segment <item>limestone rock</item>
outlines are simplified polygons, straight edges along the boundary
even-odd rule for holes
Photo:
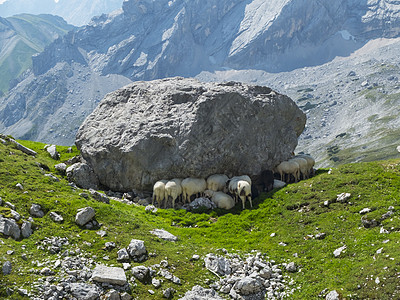
[[[101,202],[109,204],[110,200],[108,196],[104,194],[94,190],[95,189],[89,189],[89,191],[93,198],[98,201]]]
[[[325,299],[328,300],[338,300],[340,299],[339,296],[338,292],[335,290],[333,291],[332,291],[327,294]]]
[[[98,189],[98,179],[93,170],[89,165],[85,163],[80,162],[74,164],[66,169],[66,171],[67,177],[70,182],[73,182],[78,186],[82,188],[93,189]]]
[[[242,295],[252,295],[257,294],[261,292],[262,294],[263,287],[261,282],[254,278],[250,277],[244,277],[235,283],[233,289],[237,294]],[[258,299],[263,299],[264,297],[260,298]]]
[[[140,190],[151,190],[154,183],[161,178],[188,177],[201,177],[205,178],[211,174],[223,173],[229,176],[241,174],[256,175],[264,169],[271,169],[284,160],[288,159],[296,147],[298,137],[304,129],[306,116],[289,97],[274,92],[268,87],[254,86],[238,83],[201,83],[195,79],[171,78],[147,82],[136,82],[106,96],[95,110],[84,122],[78,131],[76,143],[83,157],[93,169],[101,184],[113,190],[123,191]]]
[[[210,253],[209,255],[208,253],[204,259],[206,268],[209,270],[222,276],[231,274],[231,267],[229,261],[222,257],[219,257],[214,254]]]
[[[23,238],[27,238],[31,236],[33,232],[32,227],[32,226],[31,222],[27,221],[24,221],[22,225],[21,226],[21,233],[23,237]]]
[[[137,266],[132,268],[132,273],[135,278],[144,283],[147,283],[151,282],[150,269],[144,266]]]
[[[120,261],[128,261],[130,257],[129,256],[128,252],[126,248],[122,248],[124,249],[120,249],[117,253],[117,260]]]
[[[92,279],[92,280],[97,282],[113,284],[120,285],[125,285],[127,282],[126,276],[124,271],[122,268],[114,267],[108,267],[100,265],[97,265],[93,272]]]
[[[30,208],[30,214],[34,217],[38,218],[42,218],[44,215],[44,213],[42,209],[41,205],[37,204],[32,204]]]
[[[184,297],[183,297],[178,300],[222,300],[223,298],[219,296],[215,290],[211,289],[206,289],[202,287],[197,285],[192,288],[192,290],[185,293]]]
[[[130,256],[133,260],[138,261],[140,262],[145,260],[147,256],[147,251],[144,244],[144,241],[140,240],[132,239],[128,247],[127,246],[127,250]]]
[[[100,295],[98,289],[95,285],[82,283],[70,283],[69,288],[70,286],[71,293],[76,299],[89,300],[93,300],[98,299]]]
[[[54,222],[56,222],[60,223],[64,221],[63,217],[55,212],[51,212],[50,211],[49,216]]]
[[[0,214],[0,233],[5,235],[6,236],[10,236],[14,239],[17,240],[19,239],[21,235],[21,231],[18,225],[14,219],[3,218]]]
[[[56,170],[62,174],[65,174],[66,173],[67,165],[64,163],[60,163],[54,166]]]
[[[54,160],[58,160],[60,159],[60,155],[57,150],[56,147],[56,145],[51,145],[46,148],[47,151]]]
[[[95,215],[95,210],[91,207],[87,207],[85,208],[79,209],[75,219],[75,222],[80,226],[82,226],[92,220],[92,219]]]
[[[12,265],[10,261],[6,261],[6,263],[5,261],[2,267],[2,271],[3,275],[7,275],[11,274],[12,270]]]
[[[115,290],[113,289],[108,292],[107,293],[104,298],[106,300],[119,300],[121,299],[119,293]]]
[[[169,241],[173,241],[174,242],[178,240],[178,238],[172,234],[163,229],[155,229],[151,231],[150,232],[150,233],[160,238],[161,239]]]

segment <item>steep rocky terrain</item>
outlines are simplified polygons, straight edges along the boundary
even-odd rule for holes
[[[1,4],[0,5],[0,17],[9,17],[14,15],[23,13],[36,14],[43,14],[43,13],[61,16],[69,23],[78,26],[83,26],[90,22],[92,17],[113,11],[113,10],[120,9],[123,1],[124,0],[58,0],[8,0]]]
[[[345,103],[346,113],[353,116],[364,98],[363,93],[354,98],[354,90],[366,75],[371,83],[387,84],[379,79],[386,76],[387,68],[367,69],[350,55],[361,48],[364,54],[363,61],[373,60],[376,54],[367,42],[382,38],[395,39],[399,33],[399,2],[392,0],[372,0],[332,1],[276,0],[268,3],[260,0],[246,1],[179,1],[134,1],[123,1],[122,10],[95,18],[89,25],[68,34],[54,42],[33,59],[34,74],[19,85],[8,96],[0,100],[1,121],[0,130],[21,137],[65,144],[72,144],[78,126],[95,106],[87,103],[93,99],[92,90],[99,91],[96,95],[101,99],[106,92],[136,80],[147,80],[172,76],[195,76],[203,71],[218,72],[222,70],[243,70],[258,69],[271,74],[255,71],[248,71],[263,77],[260,81],[305,102],[300,104],[308,112],[310,132],[305,134],[308,139],[300,149],[314,154],[321,162],[350,161],[358,157],[349,156],[348,160],[337,155],[337,147],[350,149],[358,135],[359,124],[341,121],[349,119],[360,120],[377,115],[376,120],[386,117],[385,113],[378,112],[369,105],[361,118],[345,118],[341,106],[335,104],[327,110],[332,103]],[[68,69],[68,84],[72,87],[80,87],[81,92],[75,93],[64,84],[62,89],[56,90],[45,82],[58,72],[61,66]],[[393,54],[397,43],[389,43],[379,54],[379,60],[398,59]],[[352,127],[356,128],[354,138],[343,144],[336,136],[351,131]],[[67,99],[75,108],[71,113],[67,107],[54,105],[54,95],[59,99]],[[93,81],[81,79],[89,77],[112,83],[101,90],[93,86]],[[40,119],[26,108],[39,107],[46,108]],[[63,117],[67,120],[61,135],[53,129],[55,124],[60,125]],[[347,76],[354,62],[360,70],[354,76]],[[247,72],[238,72],[235,81],[247,80]],[[363,126],[367,136],[378,136]],[[378,145],[392,146],[391,142],[379,141]],[[343,81],[332,86],[332,78]],[[332,142],[331,149],[319,149]],[[80,70],[88,76],[81,76],[76,70]],[[307,93],[311,87],[314,93]],[[313,96],[309,102],[304,99]],[[373,157],[368,152],[365,157]],[[221,75],[218,79],[226,79]]]
[[[28,68],[32,67],[32,63],[31,56],[44,50],[45,46],[75,27],[66,23],[62,18],[50,15],[40,15],[36,16],[27,14],[20,15],[6,18],[0,18],[0,94],[6,92],[24,78],[27,74],[23,74]]]

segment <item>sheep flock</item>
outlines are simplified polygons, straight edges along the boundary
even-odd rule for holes
[[[242,203],[243,210],[247,200],[252,208],[252,197],[256,197],[258,190],[248,175],[235,176],[231,178],[224,174],[213,174],[206,179],[200,178],[176,178],[169,180],[159,180],[154,184],[152,202],[153,206],[157,202],[158,206],[166,208],[167,204],[174,208],[177,201],[185,203],[189,202],[198,197],[207,197],[219,208],[230,210],[240,200]],[[281,187],[287,183],[297,182],[303,179],[307,179],[314,174],[314,170],[315,160],[309,155],[302,154],[294,157],[277,165],[273,170],[263,170],[258,178],[258,187],[265,191],[269,191],[277,187]]]

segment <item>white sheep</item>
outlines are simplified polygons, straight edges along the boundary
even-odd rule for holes
[[[207,185],[206,181],[204,179],[200,178],[187,178],[183,180],[181,184],[182,188],[182,196],[184,203],[185,203],[187,199],[189,203],[191,202],[191,198],[189,198],[193,195],[197,195],[201,197],[206,189]]]
[[[309,176],[313,174],[313,170],[315,163],[315,161],[310,155],[302,154],[301,155],[297,155],[296,157],[300,157],[305,159],[306,160],[308,164]]]
[[[219,208],[227,209],[227,210],[231,209],[235,206],[235,202],[233,198],[227,194],[223,192],[219,191],[207,190],[204,193],[206,197],[210,198],[217,206]]]
[[[165,184],[169,181],[165,180],[160,180],[155,183],[153,187],[153,192],[152,203],[154,206],[154,202],[157,201],[159,205],[160,208],[161,206],[162,201],[164,201],[165,197]]]
[[[307,160],[303,158],[299,157],[294,157],[289,160],[289,162],[293,162],[293,161],[298,163],[299,167],[299,171],[300,171],[299,175],[299,179],[300,179],[300,175],[303,175],[303,179],[307,179],[309,176],[309,170]]]
[[[164,208],[166,207],[166,203],[171,197],[172,207],[173,208],[174,208],[176,199],[182,194],[182,189],[181,184],[182,180],[177,178],[176,178],[169,181],[165,184],[165,197]]]
[[[230,179],[233,180],[242,180],[247,181],[250,185],[251,187],[252,183],[251,178],[247,175],[242,175],[240,176],[235,176]]]
[[[280,179],[281,181],[285,181],[285,174],[292,175],[294,176],[295,180],[295,182],[297,182],[299,178],[299,166],[297,162],[293,161],[283,161],[275,168],[276,172],[280,174]]]
[[[246,198],[250,203],[251,208],[252,206],[252,201],[251,196],[252,198],[251,191],[251,184],[247,181],[243,180],[239,180],[236,178],[234,178],[230,180],[229,185],[229,191],[234,197],[236,203],[240,197],[242,201],[243,210],[245,208],[245,204]]]
[[[228,176],[227,176],[223,174],[216,174],[209,176],[207,179],[207,188],[208,190],[217,191],[226,191],[226,184],[229,179]]]

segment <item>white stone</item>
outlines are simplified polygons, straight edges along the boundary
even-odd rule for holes
[[[101,265],[97,265],[93,272],[92,279],[94,281],[105,283],[120,285],[123,285],[127,283],[127,281],[125,273],[123,269],[118,267],[109,267]]]
[[[336,249],[333,253],[335,257],[339,257],[341,254],[346,248],[346,246],[342,246],[342,247]]]
[[[178,238],[167,231],[163,229],[155,229],[151,231],[150,232],[150,233],[156,236],[161,239],[169,241],[173,241],[174,242],[178,240]]]

